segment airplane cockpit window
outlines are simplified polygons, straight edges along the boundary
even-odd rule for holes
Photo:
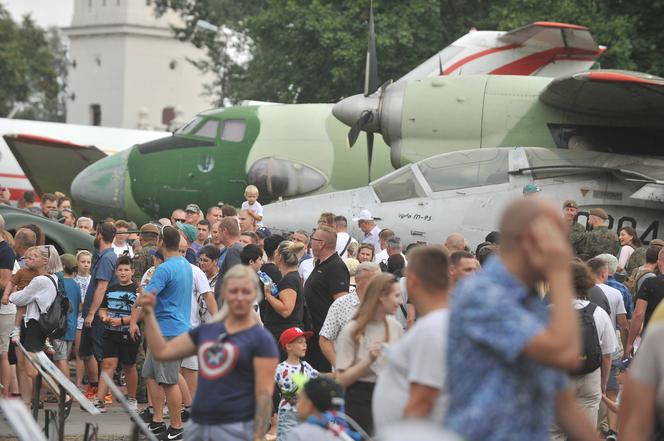
[[[373,184],[373,188],[381,202],[391,202],[426,196],[425,192],[417,181],[410,167],[405,167],[402,171],[388,176],[380,180]]]
[[[222,141],[240,142],[244,139],[246,128],[246,120],[224,120],[223,123],[222,133],[221,137]]]
[[[175,134],[190,134],[198,125],[201,121],[203,117],[196,117],[188,123],[187,124],[176,131]]]
[[[433,157],[419,163],[419,167],[424,177],[434,192],[489,185],[501,184],[509,182],[509,149],[477,149],[467,151],[450,153]]]
[[[592,151],[573,151],[565,149],[537,149],[525,149],[530,168],[531,167],[536,169],[532,171],[533,176],[540,178],[563,176],[582,173],[588,173],[584,167],[593,166],[601,166],[606,160],[608,155],[607,153]]]
[[[219,125],[219,120],[208,120],[192,135],[201,137],[210,138],[216,138],[217,134],[217,130]]]

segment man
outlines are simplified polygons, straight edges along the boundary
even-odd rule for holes
[[[314,334],[310,341],[306,359],[318,372],[330,372],[332,367],[323,354],[318,344],[319,334],[330,306],[336,299],[347,293],[349,289],[350,275],[346,266],[336,251],[336,231],[328,227],[319,227],[311,237],[311,247],[315,261],[315,266],[304,287],[303,293],[310,315]]]
[[[420,318],[412,328],[395,344],[389,350],[386,364],[379,376],[374,390],[372,402],[374,421],[378,436],[390,430],[390,426],[405,419],[416,419],[427,420],[442,427],[447,403],[447,395],[445,391],[447,332],[449,318],[448,297],[451,285],[449,275],[449,259],[445,250],[439,246],[416,247],[409,255],[409,265],[406,271],[406,282],[410,300],[415,306]]]
[[[387,249],[387,241],[396,235],[392,230],[386,228],[380,231],[379,236],[379,244],[380,248],[375,250],[375,254],[374,261],[379,264],[383,264],[383,270],[386,271],[386,264],[389,257]]]
[[[382,249],[380,246],[379,235],[381,228],[377,226],[373,217],[370,211],[366,209],[362,209],[357,217],[352,220],[357,221],[359,229],[365,234],[360,242],[373,245],[376,253]]]
[[[582,253],[591,257],[606,253],[617,256],[620,250],[620,244],[617,235],[608,229],[608,215],[604,209],[600,208],[594,208],[589,211],[588,223],[592,228],[591,232],[586,232],[581,249]]]
[[[117,258],[112,245],[116,230],[115,226],[109,222],[104,222],[98,226],[95,238],[95,246],[98,250],[98,254],[92,264],[90,281],[85,296],[82,309],[82,315],[84,321],[79,348],[79,356],[84,362],[89,381],[86,397],[92,399],[96,397],[98,382],[98,369],[103,357],[103,344],[104,326],[98,314],[102,302],[108,286],[116,283],[115,267]]]
[[[335,344],[338,336],[341,330],[353,317],[363,298],[369,283],[376,276],[382,272],[378,264],[371,262],[363,262],[357,268],[355,276],[356,290],[335,300],[331,305],[326,316],[319,334],[319,345],[322,352],[331,365],[335,365],[336,361],[336,355]]]
[[[116,233],[113,242],[113,249],[117,256],[126,255],[133,259],[134,253],[133,248],[127,241],[127,232],[129,228],[129,223],[123,220],[117,220],[115,223]]]
[[[649,246],[644,245],[636,248],[628,260],[627,264],[625,267],[625,271],[628,275],[632,274],[634,270],[646,263],[646,259],[645,257],[647,249],[651,246],[664,247],[664,240],[660,239],[654,239],[647,245]]]
[[[258,240],[257,239],[257,244],[260,248],[260,249],[264,251],[264,243],[265,239],[271,236],[272,234],[270,230],[266,227],[262,226],[256,229],[256,233]]]
[[[319,226],[326,226],[331,228],[335,228],[335,224],[334,220],[335,216],[333,213],[329,212],[324,212],[319,216],[318,225]]]
[[[216,206],[211,206],[207,211],[205,220],[207,220],[210,226],[217,222],[221,220],[223,217],[222,211],[220,207],[215,205]]]
[[[225,204],[221,207],[222,213],[222,217],[224,218],[228,217],[235,218],[238,216],[237,211],[235,207],[229,204]]]
[[[76,218],[71,208],[66,208],[62,209],[62,214],[64,218],[63,224],[65,225],[73,228],[76,224]]]
[[[580,254],[583,241],[586,231],[585,227],[576,221],[576,217],[578,213],[578,204],[573,200],[567,200],[563,202],[562,209],[564,218],[569,228],[569,239],[575,254]]]
[[[187,205],[185,209],[185,220],[183,223],[191,225],[195,227],[200,219],[201,209],[197,204],[192,204]]]
[[[633,312],[633,306],[632,297],[627,287],[616,279],[615,276],[618,264],[618,259],[614,256],[610,254],[602,254],[597,256],[597,258],[602,260],[607,264],[608,276],[604,283],[608,286],[613,288],[619,291],[623,300],[623,304],[626,312],[626,319],[631,320]],[[626,342],[623,339],[623,344]]]
[[[456,251],[450,255],[450,265],[449,267],[452,286],[456,286],[457,282],[463,278],[471,275],[479,269],[479,264],[476,258],[469,251]]]
[[[205,218],[204,220],[200,220],[196,226],[197,231],[196,239],[191,243],[191,247],[197,254],[200,249],[204,245],[206,240],[210,237],[210,224]]]
[[[344,259],[346,252],[351,244],[352,243],[357,243],[357,240],[351,237],[347,231],[348,227],[346,217],[342,216],[334,216],[334,227],[337,233],[337,243],[336,250],[339,255]]]
[[[647,326],[654,311],[664,297],[664,275],[661,274],[664,272],[664,248],[659,251],[657,263],[660,274],[654,277],[650,277],[642,283],[641,287],[638,291],[633,318],[630,324],[629,334],[625,350],[625,355],[632,355],[634,344],[636,337],[646,332]]]
[[[237,222],[231,217],[224,217],[220,223],[219,228],[221,236],[221,241],[225,248],[221,250],[221,255],[219,259],[220,263],[219,280],[223,280],[225,273],[231,268],[236,265],[241,264],[241,260],[240,256],[243,246],[240,242],[240,231]],[[218,283],[215,288],[215,298],[219,304],[221,297],[221,283]]]
[[[143,292],[156,295],[154,314],[163,335],[167,339],[171,339],[189,331],[191,314],[193,281],[191,265],[179,252],[181,235],[175,227],[163,227],[160,248],[165,260],[156,270]],[[152,433],[163,439],[174,440],[183,439],[183,430],[181,414],[182,396],[178,385],[181,360],[165,362],[155,360],[149,347],[142,370],[142,376],[147,379],[148,390],[154,405],[154,413],[149,428]],[[171,420],[168,430],[163,422],[163,401],[159,386],[163,388]]]
[[[459,233],[453,233],[446,238],[444,245],[447,249],[450,255],[458,251],[466,251],[465,244],[465,238]]]
[[[659,252],[663,247],[655,246],[652,244],[648,247],[644,256],[645,260],[643,264],[633,270],[626,282],[626,285],[635,298],[644,281],[651,277],[655,277],[659,271],[657,264]]]
[[[41,197],[41,215],[44,217],[49,218],[49,212],[57,210],[57,198],[54,194],[50,193],[44,193]]]
[[[541,198],[521,198],[509,204],[500,221],[501,244],[498,256],[490,259],[481,272],[458,286],[452,297],[447,345],[449,405],[445,426],[469,441],[547,441],[554,414],[558,417],[558,423],[570,438],[581,440],[599,440],[594,426],[575,404],[575,391],[567,387],[567,378],[559,369],[566,370],[578,367],[581,348],[578,316],[572,304],[574,290],[569,267],[572,251],[567,240],[567,229],[557,210]],[[548,282],[552,307],[548,309],[534,288],[543,281]]]
[[[309,235],[306,231],[302,230],[296,230],[291,236],[291,240],[295,242],[301,243],[305,246],[305,250],[303,255],[300,259],[300,263],[304,262],[304,261],[312,258],[311,254],[309,253],[310,247],[310,240]]]
[[[256,222],[255,218],[250,215],[248,210],[241,210],[238,219],[240,228],[240,232],[245,232],[249,231],[254,233],[256,229]]]
[[[221,232],[221,221],[213,223],[210,232],[210,240],[211,244],[215,246],[221,250],[224,246],[223,244]]]
[[[159,227],[151,223],[148,223],[141,226],[138,240],[142,250],[135,254],[132,260],[132,264],[134,271],[134,283],[139,286],[143,276],[148,269],[153,266],[153,262],[152,253],[158,249],[158,245]]]
[[[19,208],[23,208],[25,210],[38,215],[41,215],[41,208],[35,205],[35,195],[33,191],[29,190],[24,192],[22,197],[23,203],[23,207],[20,206],[20,200],[19,203]]]
[[[177,222],[180,222],[185,223],[186,221],[186,214],[184,210],[178,208],[173,211],[170,220],[172,226],[175,226]]]
[[[7,397],[11,380],[11,373],[8,355],[10,339],[10,334],[14,326],[16,310],[16,306],[10,302],[6,304],[0,304],[0,382],[5,386],[0,391],[0,397]],[[4,233],[5,223],[4,218],[0,215],[0,289],[4,293],[5,288],[11,277],[15,264],[15,253],[11,246],[4,238]],[[25,402],[30,398],[24,397]]]
[[[610,311],[609,316],[611,320],[614,330],[620,330],[623,345],[626,343],[628,331],[628,324],[626,316],[626,310],[622,296],[618,290],[607,285],[606,283],[609,273],[608,264],[604,259],[598,257],[588,260],[587,265],[593,277],[595,283],[605,294],[609,302]]]
[[[79,217],[76,222],[76,229],[83,231],[89,234],[93,234],[95,233],[94,228],[94,224],[93,220],[87,217]]]

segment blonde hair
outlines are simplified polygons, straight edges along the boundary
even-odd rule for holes
[[[228,282],[232,279],[244,279],[250,281],[254,289],[256,301],[260,301],[259,296],[259,281],[256,272],[248,266],[244,265],[235,265],[225,274],[221,282],[220,292],[223,300],[223,295],[227,288]],[[229,313],[229,309],[227,304],[225,301],[218,312],[211,319],[209,323],[222,321],[226,319]]]
[[[388,295],[396,281],[393,275],[384,273],[378,275],[372,279],[368,286],[358,309],[353,318],[355,322],[355,326],[352,333],[353,340],[358,342],[366,327],[372,319],[381,299]],[[385,342],[390,340],[387,317],[383,318],[385,333]]]
[[[244,195],[251,194],[256,194],[257,196],[259,195],[259,191],[257,187],[254,185],[249,185],[245,188]]]
[[[90,251],[86,250],[80,250],[76,253],[76,257],[77,261],[80,261],[80,257],[83,256],[88,256],[91,258],[92,258],[92,254]]]
[[[61,260],[56,248],[52,245],[44,245],[35,247],[35,251],[37,252],[38,256],[47,261],[46,267],[46,271],[51,274],[63,271]]]
[[[287,241],[282,241],[279,245],[276,251],[283,261],[286,266],[290,267],[298,265],[299,259],[298,254],[305,249],[305,245],[299,242]]]

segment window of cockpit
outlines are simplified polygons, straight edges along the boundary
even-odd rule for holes
[[[373,188],[381,202],[391,202],[427,196],[425,192],[420,185],[412,171],[410,165],[402,170],[393,174],[389,175],[373,184]]]
[[[208,120],[193,133],[194,136],[209,138],[216,138],[219,125],[219,120]]]
[[[419,167],[430,188],[435,192],[488,185],[507,183],[509,179],[508,173],[509,169],[509,149],[477,149],[466,151],[449,153],[431,158],[420,163]]]
[[[221,137],[222,141],[241,142],[244,138],[246,130],[246,120],[224,120],[223,125]]]
[[[189,122],[184,126],[176,131],[177,132],[174,133],[183,135],[186,134],[191,134],[197,126],[198,126],[202,119],[202,117],[196,117],[191,121]]]

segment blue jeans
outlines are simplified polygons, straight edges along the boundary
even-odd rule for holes
[[[284,409],[280,408],[278,411],[278,416],[276,440],[279,441],[286,441],[288,437],[289,432],[295,427],[299,424],[296,411],[293,408],[289,409]]]

